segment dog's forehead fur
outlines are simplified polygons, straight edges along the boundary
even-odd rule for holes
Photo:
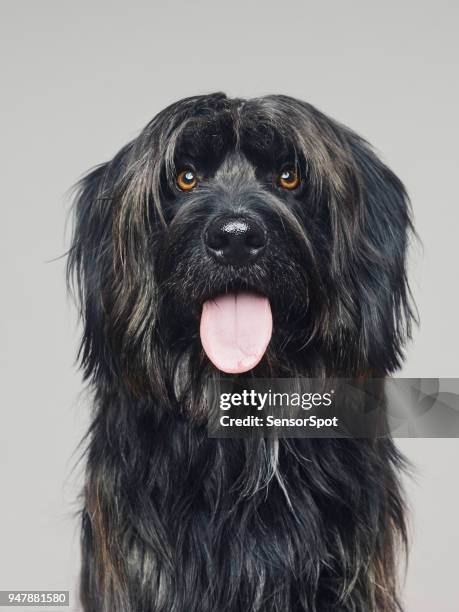
[[[203,117],[199,116],[186,122],[177,139],[174,160],[177,167],[189,163],[198,170],[213,172],[220,166],[225,158],[230,156],[233,162],[238,158],[234,155],[235,151],[242,155],[254,166],[264,171],[280,169],[285,162],[294,162],[296,158],[295,149],[291,131],[286,124],[275,124],[272,116],[261,107],[247,103],[234,103],[225,108],[216,110],[212,113]]]

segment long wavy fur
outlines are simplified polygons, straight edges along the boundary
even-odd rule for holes
[[[87,436],[86,481],[83,499],[81,598],[86,612],[242,612],[394,612],[401,609],[397,587],[398,560],[406,543],[405,510],[398,476],[405,463],[390,439],[208,439],[203,388],[217,374],[202,352],[198,331],[199,310],[205,299],[229,290],[252,289],[270,298],[276,328],[267,353],[252,376],[354,377],[369,373],[380,378],[398,369],[413,315],[406,275],[406,245],[411,226],[408,200],[402,184],[360,137],[306,103],[281,95],[247,100],[229,99],[222,93],[183,99],[162,111],[110,161],[90,172],[76,187],[74,232],[67,273],[79,299],[84,328],[79,360],[93,391],[93,421]],[[211,262],[202,250],[201,231],[210,217],[237,200],[239,206],[262,216],[271,234],[271,248],[262,261],[248,268],[230,269]],[[214,178],[189,194],[177,193],[174,176],[198,142],[209,143],[213,153],[203,163]],[[277,165],[276,155],[282,151],[301,168],[304,186],[298,194],[281,194],[258,178],[255,168]]]

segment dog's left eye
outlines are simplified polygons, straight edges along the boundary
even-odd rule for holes
[[[180,189],[184,191],[188,191],[196,187],[198,181],[197,180],[196,174],[193,170],[189,169],[183,169],[177,176],[176,181],[177,185]]]
[[[298,169],[294,167],[290,167],[284,169],[279,176],[278,181],[279,186],[285,189],[292,190],[297,188],[300,182],[300,175]]]

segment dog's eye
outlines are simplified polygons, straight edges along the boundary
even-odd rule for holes
[[[278,180],[279,186],[285,189],[292,190],[297,188],[300,182],[300,176],[297,168],[291,167],[292,168],[287,168],[283,170],[279,176]]]
[[[189,169],[183,169],[177,176],[176,181],[177,185],[180,189],[184,191],[188,191],[196,187],[197,183],[197,179],[196,174],[193,170]]]

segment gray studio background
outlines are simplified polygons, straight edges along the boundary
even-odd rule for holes
[[[86,169],[110,157],[160,109],[181,96],[220,90],[239,97],[281,92],[304,98],[368,138],[406,184],[414,205],[416,227],[425,245],[411,254],[411,276],[422,323],[409,350],[402,376],[458,377],[458,184],[458,3],[449,2],[261,2],[129,2],[0,1],[1,76],[1,234],[0,539],[0,589],[76,589],[79,565],[78,527],[75,515],[82,471],[74,468],[77,445],[87,425],[88,412],[80,378],[74,367],[78,335],[75,311],[65,293],[63,260],[49,261],[65,252],[66,191]],[[417,467],[416,481],[407,483],[412,514],[412,548],[405,590],[407,612],[452,612],[459,609],[459,567],[458,484],[459,440],[400,440],[400,445]]]

